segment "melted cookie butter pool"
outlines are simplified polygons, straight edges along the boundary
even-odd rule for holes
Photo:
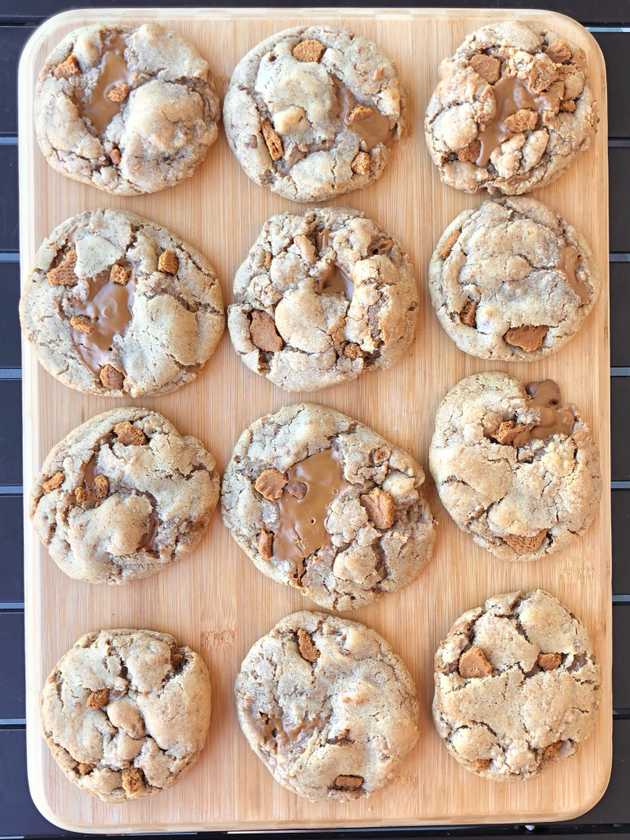
[[[124,335],[131,318],[131,311],[135,290],[133,275],[126,284],[116,283],[110,280],[109,272],[106,271],[89,280],[89,296],[82,308],[77,308],[74,314],[87,316],[91,322],[91,329],[88,334],[74,329],[74,338],[78,351],[86,365],[98,375],[101,367],[112,362],[113,342],[114,335]]]
[[[354,285],[351,277],[336,264],[331,264],[328,272],[320,279],[320,287],[323,292],[330,292],[343,295],[349,301],[351,300],[354,292]]]
[[[335,79],[335,89],[337,93],[338,107],[338,116],[344,126],[359,136],[369,150],[378,145],[391,143],[394,136],[394,131],[388,118],[379,112],[376,107],[365,106],[356,99],[348,87]],[[352,114],[357,111],[363,115],[354,120]]]
[[[566,246],[562,250],[558,267],[565,274],[568,283],[571,288],[579,298],[581,303],[587,303],[590,297],[590,291],[586,283],[576,275],[576,270],[579,259],[579,254],[577,250],[574,246]]]
[[[330,504],[348,484],[344,479],[341,463],[331,450],[327,449],[306,458],[292,467],[287,472],[288,482],[278,502],[279,526],[274,535],[273,554],[277,560],[290,562],[301,568],[301,561],[318,550],[330,545],[330,536],[325,526],[325,521]]]
[[[525,84],[517,77],[507,76],[496,82],[492,89],[496,100],[496,111],[495,116],[484,128],[479,134],[478,138],[480,145],[479,153],[475,162],[478,166],[484,167],[488,164],[492,152],[512,134],[506,126],[505,120],[521,109],[538,111],[537,101],[530,93]]]
[[[82,114],[89,119],[99,135],[103,133],[111,121],[121,109],[124,99],[110,98],[113,89],[120,85],[128,83],[128,68],[124,57],[125,45],[124,40],[119,36],[110,41],[102,60],[102,68],[96,83],[88,99],[82,106]]]
[[[531,439],[537,439],[544,440],[556,434],[571,436],[576,418],[570,408],[560,408],[560,389],[555,381],[549,379],[538,382],[530,382],[525,386],[529,397],[529,406],[534,406],[540,409],[540,421],[530,429],[523,432],[515,442],[514,446],[519,446]]]

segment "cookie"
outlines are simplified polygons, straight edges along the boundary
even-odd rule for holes
[[[75,785],[109,803],[120,803],[154,794],[173,785],[182,772],[196,761],[206,741],[211,711],[211,684],[206,664],[196,652],[180,644],[170,635],[149,630],[113,629],[89,633],[81,637],[61,659],[49,676],[42,692],[41,713],[45,739],[57,764]]]
[[[116,210],[94,210],[76,215],[56,227],[38,250],[19,308],[24,335],[33,345],[43,367],[65,385],[84,392],[111,397],[132,397],[168,393],[195,379],[216,348],[225,324],[221,287],[212,267],[202,255],[163,227],[133,214]]]
[[[50,451],[34,484],[31,502],[31,515],[40,538],[57,565],[70,577],[94,583],[122,584],[134,579],[150,576],[181,557],[196,545],[208,525],[219,496],[219,476],[214,458],[195,437],[181,435],[169,421],[157,412],[137,407],[125,407],[97,415],[76,428]]]
[[[588,634],[579,620],[551,594],[539,589],[531,592],[516,592],[489,598],[483,606],[465,612],[453,625],[435,654],[435,689],[433,712],[436,728],[450,754],[468,770],[487,779],[498,781],[532,778],[551,762],[572,755],[580,743],[590,736],[599,702],[600,670],[593,655]]]
[[[590,430],[575,407],[563,404],[559,386],[551,380],[522,384],[503,372],[478,373],[462,380],[448,392],[438,409],[430,451],[430,468],[443,505],[459,527],[473,536],[475,542],[501,559],[520,561],[536,560],[569,545],[589,527],[597,511],[601,489],[599,455]]]
[[[415,579],[431,558],[436,526],[422,491],[424,472],[415,460],[364,425],[332,409],[312,404],[296,404],[260,418],[241,434],[224,475],[222,490],[223,520],[235,540],[260,571],[277,582],[292,586],[322,607],[343,611],[363,606],[385,593],[399,590]]]
[[[228,326],[234,348],[248,368],[288,391],[311,391],[354,379],[365,371],[388,368],[406,353],[414,340],[418,303],[418,293],[413,266],[398,242],[358,211],[338,208],[318,208],[301,215],[285,213],[268,218],[249,254],[235,275],[234,302],[228,309]]]
[[[174,33],[150,22],[139,27],[101,24],[82,27],[69,33],[49,55],[40,73],[35,94],[35,124],[37,137],[42,153],[52,168],[69,177],[114,194],[132,195],[159,191],[191,176],[217,138],[220,106],[208,65],[192,45]]]
[[[592,308],[599,291],[599,281],[594,271],[590,249],[581,235],[559,215],[533,199],[521,197],[489,200],[476,209],[465,210],[454,219],[442,235],[432,256],[429,269],[429,285],[432,302],[442,327],[459,349],[477,357],[510,361],[534,361],[557,350],[575,334]]]
[[[597,107],[588,84],[588,68],[583,50],[541,26],[515,21],[485,26],[469,35],[451,57],[442,62],[439,81],[426,111],[425,132],[427,146],[444,182],[452,187],[472,193],[485,189],[492,194],[518,195],[548,183],[560,175],[580,151],[588,148],[598,123]]]
[[[413,679],[402,661],[376,632],[359,623],[322,613],[302,611],[285,617],[272,630],[253,645],[243,662],[235,684],[236,705],[240,724],[247,741],[277,782],[294,793],[312,801],[331,799],[345,801],[367,797],[394,778],[402,760],[415,745],[419,735],[417,698]]]
[[[289,199],[302,202],[320,201],[366,186],[381,176],[390,155],[391,148],[404,133],[406,120],[403,95],[395,67],[373,42],[349,32],[324,26],[311,26],[285,30],[266,39],[244,56],[234,70],[224,102],[224,124],[230,146],[246,174],[254,181]]]

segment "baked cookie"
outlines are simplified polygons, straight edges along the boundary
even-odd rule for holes
[[[105,802],[118,803],[154,794],[172,785],[183,771],[196,761],[206,741],[211,711],[211,686],[207,666],[198,653],[179,643],[170,635],[149,630],[113,629],[89,633],[81,637],[57,664],[49,676],[42,692],[41,712],[44,735],[55,761],[72,782]]]
[[[131,195],[159,191],[191,176],[217,137],[220,106],[207,63],[187,41],[151,22],[138,27],[100,24],[82,27],[69,33],[48,57],[38,79],[35,98],[35,124],[38,143],[48,163],[64,175],[117,195]]]
[[[152,575],[190,551],[198,542],[209,522],[219,496],[219,476],[214,458],[195,437],[181,435],[161,414],[143,408],[125,407],[97,415],[76,428],[50,451],[34,484],[31,502],[31,515],[40,538],[59,567],[71,577],[94,583],[118,584]]]
[[[424,471],[412,457],[360,423],[332,409],[312,404],[296,404],[260,418],[241,434],[225,472],[222,487],[223,520],[235,540],[260,571],[280,583],[292,586],[321,606],[341,611],[361,607],[386,593],[398,590],[415,580],[431,557],[436,527],[429,507],[422,494]]]
[[[68,386],[84,392],[113,397],[139,396],[168,393],[195,379],[215,349],[223,333],[225,320],[221,287],[212,267],[201,254],[163,227],[133,214],[116,210],[94,210],[75,215],[55,228],[39,249],[19,308],[25,337],[33,344],[40,362],[50,374]]]
[[[224,102],[224,124],[230,146],[247,175],[254,181],[289,199],[305,202],[324,200],[368,185],[381,175],[389,157],[391,147],[403,134],[405,127],[404,99],[396,69],[373,42],[349,32],[324,26],[311,26],[285,30],[266,39],[244,56],[234,70]]]
[[[376,632],[359,623],[322,613],[302,611],[288,616],[254,644],[243,661],[235,686],[237,710],[240,724],[247,741],[278,783],[293,792],[312,801],[331,799],[344,801],[366,797],[389,782],[396,774],[401,761],[416,744],[419,732],[417,699],[413,679],[402,661]]]
[[[359,211],[335,208],[317,208],[303,215],[281,214],[269,218],[243,264],[238,269],[234,283],[234,302],[228,309],[228,326],[234,347],[247,367],[288,391],[310,391],[353,379],[365,371],[388,368],[408,350],[414,338],[418,305],[418,293],[413,266],[400,244]]]
[[[555,597],[539,589],[531,592],[516,592],[489,598],[483,606],[465,612],[453,625],[435,654],[435,689],[433,711],[436,728],[451,755],[467,769],[485,778],[497,781],[531,778],[550,762],[573,754],[579,744],[590,736],[599,702],[600,670],[592,653],[588,634],[580,622]]]
[[[430,451],[430,468],[443,505],[459,527],[474,537],[474,541],[501,559],[524,561],[535,560],[567,546],[591,524],[598,507],[601,485],[598,451],[590,431],[575,407],[562,404],[559,386],[551,380],[522,384],[503,372],[478,373],[462,380],[448,392],[438,409]]]
[[[515,21],[485,26],[469,35],[450,58],[441,63],[439,82],[427,108],[425,126],[427,146],[444,182],[450,186],[472,193],[484,188],[493,194],[522,194],[553,180],[568,166],[579,151],[588,148],[598,122],[597,108],[587,82],[588,72],[584,51],[542,26]]]
[[[532,361],[554,352],[575,334],[592,308],[599,291],[599,283],[592,266],[590,249],[581,235],[559,215],[533,199],[521,197],[489,200],[477,208],[463,211],[446,228],[432,256],[429,269],[429,286],[433,305],[443,328],[461,350],[477,357],[510,361]]]

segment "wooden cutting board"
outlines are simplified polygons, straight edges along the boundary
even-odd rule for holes
[[[434,560],[423,576],[408,588],[352,615],[380,632],[404,658],[415,677],[421,700],[422,736],[397,781],[365,802],[310,804],[276,785],[239,732],[231,691],[240,662],[251,644],[285,614],[313,604],[260,574],[230,538],[217,513],[202,545],[189,558],[151,578],[122,587],[93,586],[66,578],[42,549],[25,516],[26,638],[29,785],[36,804],[47,819],[63,828],[81,832],[176,831],[504,822],[570,819],[594,806],[606,788],[611,766],[611,579],[609,401],[607,132],[605,70],[602,56],[594,39],[573,20],[551,12],[468,10],[178,10],[95,10],[64,12],[41,26],[27,44],[20,65],[20,218],[23,283],[39,242],[57,223],[82,210],[103,207],[130,209],[166,226],[202,250],[215,265],[228,300],[235,271],[270,213],[303,209],[249,182],[221,136],[193,180],[150,197],[116,198],[65,178],[48,168],[35,143],[32,109],[34,81],[48,51],[72,28],[95,21],[141,22],[158,20],[190,39],[207,59],[223,93],[235,63],[259,40],[286,27],[315,22],[350,28],[375,40],[396,63],[410,98],[411,135],[396,151],[380,182],[333,202],[363,209],[402,242],[416,263],[422,305],[414,351],[393,369],[311,395],[311,399],[350,413],[426,463],[435,410],[444,393],[462,377],[480,370],[501,369],[528,380],[554,377],[592,425],[600,447],[604,490],[596,523],[574,548],[537,563],[501,563],[456,528],[429,489],[440,527]],[[426,286],[427,263],[440,232],[457,213],[482,201],[442,185],[426,151],[422,127],[424,110],[438,76],[438,64],[474,29],[493,20],[517,18],[541,22],[585,48],[602,119],[593,147],[556,183],[535,194],[582,230],[591,244],[603,288],[598,302],[580,334],[556,355],[532,364],[494,364],[463,355],[441,330],[429,302]],[[575,758],[559,763],[529,783],[490,783],[465,772],[446,752],[432,727],[432,653],[456,616],[493,593],[542,586],[558,596],[588,625],[602,667],[603,689],[595,734]],[[211,669],[215,705],[208,744],[198,764],[171,789],[152,798],[118,806],[105,805],[74,788],[57,769],[40,734],[38,694],[48,672],[79,635],[98,627],[148,627],[166,631],[203,653]],[[199,381],[169,396],[142,401],[168,416],[182,432],[200,436],[224,466],[240,431],[258,416],[297,400],[246,369],[236,357],[227,335]],[[76,425],[120,402],[78,394],[57,383],[39,367],[29,346],[23,346],[24,486],[27,501],[31,483],[49,448]]]

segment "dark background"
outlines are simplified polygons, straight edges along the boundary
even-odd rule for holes
[[[614,668],[614,762],[610,786],[598,806],[577,821],[554,825],[382,830],[346,830],[333,832],[337,837],[409,837],[414,835],[469,837],[542,835],[552,837],[606,838],[630,832],[630,654],[626,660],[630,635],[630,450],[626,432],[630,419],[630,0],[571,0],[546,3],[544,7],[570,15],[591,28],[603,51],[607,64],[609,103],[611,330],[612,469]],[[17,306],[19,298],[16,83],[18,58],[25,42],[41,20],[71,6],[54,0],[0,0],[0,292],[2,296],[0,307],[0,837],[71,837],[45,821],[37,812],[28,793],[25,762],[21,459],[21,373]],[[526,6],[527,2],[464,2],[454,3],[398,3],[402,6],[441,6],[515,8]],[[194,6],[200,3],[164,3],[155,2],[111,3],[95,1],[78,4],[84,7],[151,6],[161,5]],[[311,832],[299,834],[307,839],[326,835]],[[361,7],[370,3],[349,2],[342,5]],[[314,6],[327,6],[333,3],[310,3]],[[289,3],[273,4],[290,8]]]

